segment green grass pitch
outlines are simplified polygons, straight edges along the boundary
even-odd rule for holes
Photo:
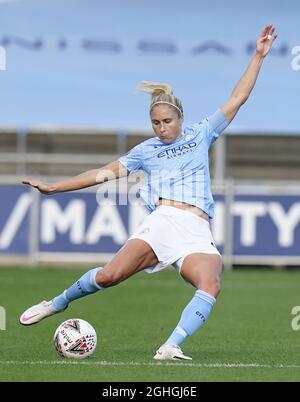
[[[6,310],[6,329],[0,330],[1,349],[0,364],[0,381],[96,381],[100,382],[133,381],[159,382],[163,381],[178,382],[225,381],[300,381],[300,332],[292,329],[292,308],[300,304],[300,270],[285,271],[244,269],[223,273],[222,292],[208,321],[182,345],[183,351],[194,358],[191,362],[158,362],[153,360],[153,353],[165,340],[178,322],[182,310],[194,293],[193,288],[185,284],[172,269],[152,275],[142,272],[116,287],[73,302],[65,312],[49,318],[36,325],[25,327],[18,324],[18,316],[29,306],[45,299],[50,299],[74,282],[84,271],[77,269],[30,269],[4,268],[0,271],[0,304]],[[64,320],[76,317],[88,320],[95,328],[98,335],[98,346],[92,357],[82,361],[63,359],[56,354],[52,340],[55,329]]]

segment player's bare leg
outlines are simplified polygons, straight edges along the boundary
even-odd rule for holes
[[[110,262],[106,264],[102,270],[98,272],[95,279],[98,284],[103,287],[107,287],[114,286],[147,267],[157,264],[158,260],[153,250],[147,242],[139,239],[134,239],[127,241],[124,247],[122,247]]]
[[[19,320],[22,325],[31,325],[37,323],[43,319],[57,313],[65,310],[70,302],[77,299],[118,284],[148,266],[155,265],[158,261],[156,256],[151,247],[144,240],[134,239],[128,241],[115,256],[104,268],[100,267],[95,268],[88,271],[71,286],[62,293],[50,301],[44,301],[27,309],[21,316]]]
[[[177,360],[191,360],[191,358],[183,354],[179,346],[186,338],[194,333],[207,319],[213,307],[220,290],[220,279],[222,267],[221,258],[218,254],[210,254],[197,253],[187,256],[184,260],[180,272],[183,278],[197,289],[195,295],[182,312],[181,318],[173,332],[164,344],[159,348],[153,359],[162,360],[168,359]]]
[[[217,254],[213,254],[195,253],[185,257],[181,268],[180,273],[183,278],[197,289],[204,291],[216,298],[220,292],[220,282],[222,270],[222,258]]]

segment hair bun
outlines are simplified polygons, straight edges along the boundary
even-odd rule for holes
[[[173,94],[172,87],[169,85],[164,83],[160,83],[148,81],[142,81],[138,84],[137,89],[139,91],[143,92],[153,95],[151,96],[156,96],[162,94],[166,94],[171,95]]]

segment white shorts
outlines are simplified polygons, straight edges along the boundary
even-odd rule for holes
[[[210,226],[209,222],[193,213],[171,206],[161,205],[154,211],[148,215],[137,231],[127,240],[138,239],[144,240],[150,245],[157,257],[159,262],[154,266],[145,268],[145,272],[152,273],[157,272],[173,264],[179,273],[184,259],[187,255],[195,253],[220,254],[216,247],[210,230]]]

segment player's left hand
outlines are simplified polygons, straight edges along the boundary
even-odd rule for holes
[[[275,34],[275,27],[271,24],[269,24],[264,27],[264,29],[260,35],[256,42],[256,52],[260,54],[263,58],[267,55],[271,48],[273,44],[273,43],[277,37],[277,34]]]

